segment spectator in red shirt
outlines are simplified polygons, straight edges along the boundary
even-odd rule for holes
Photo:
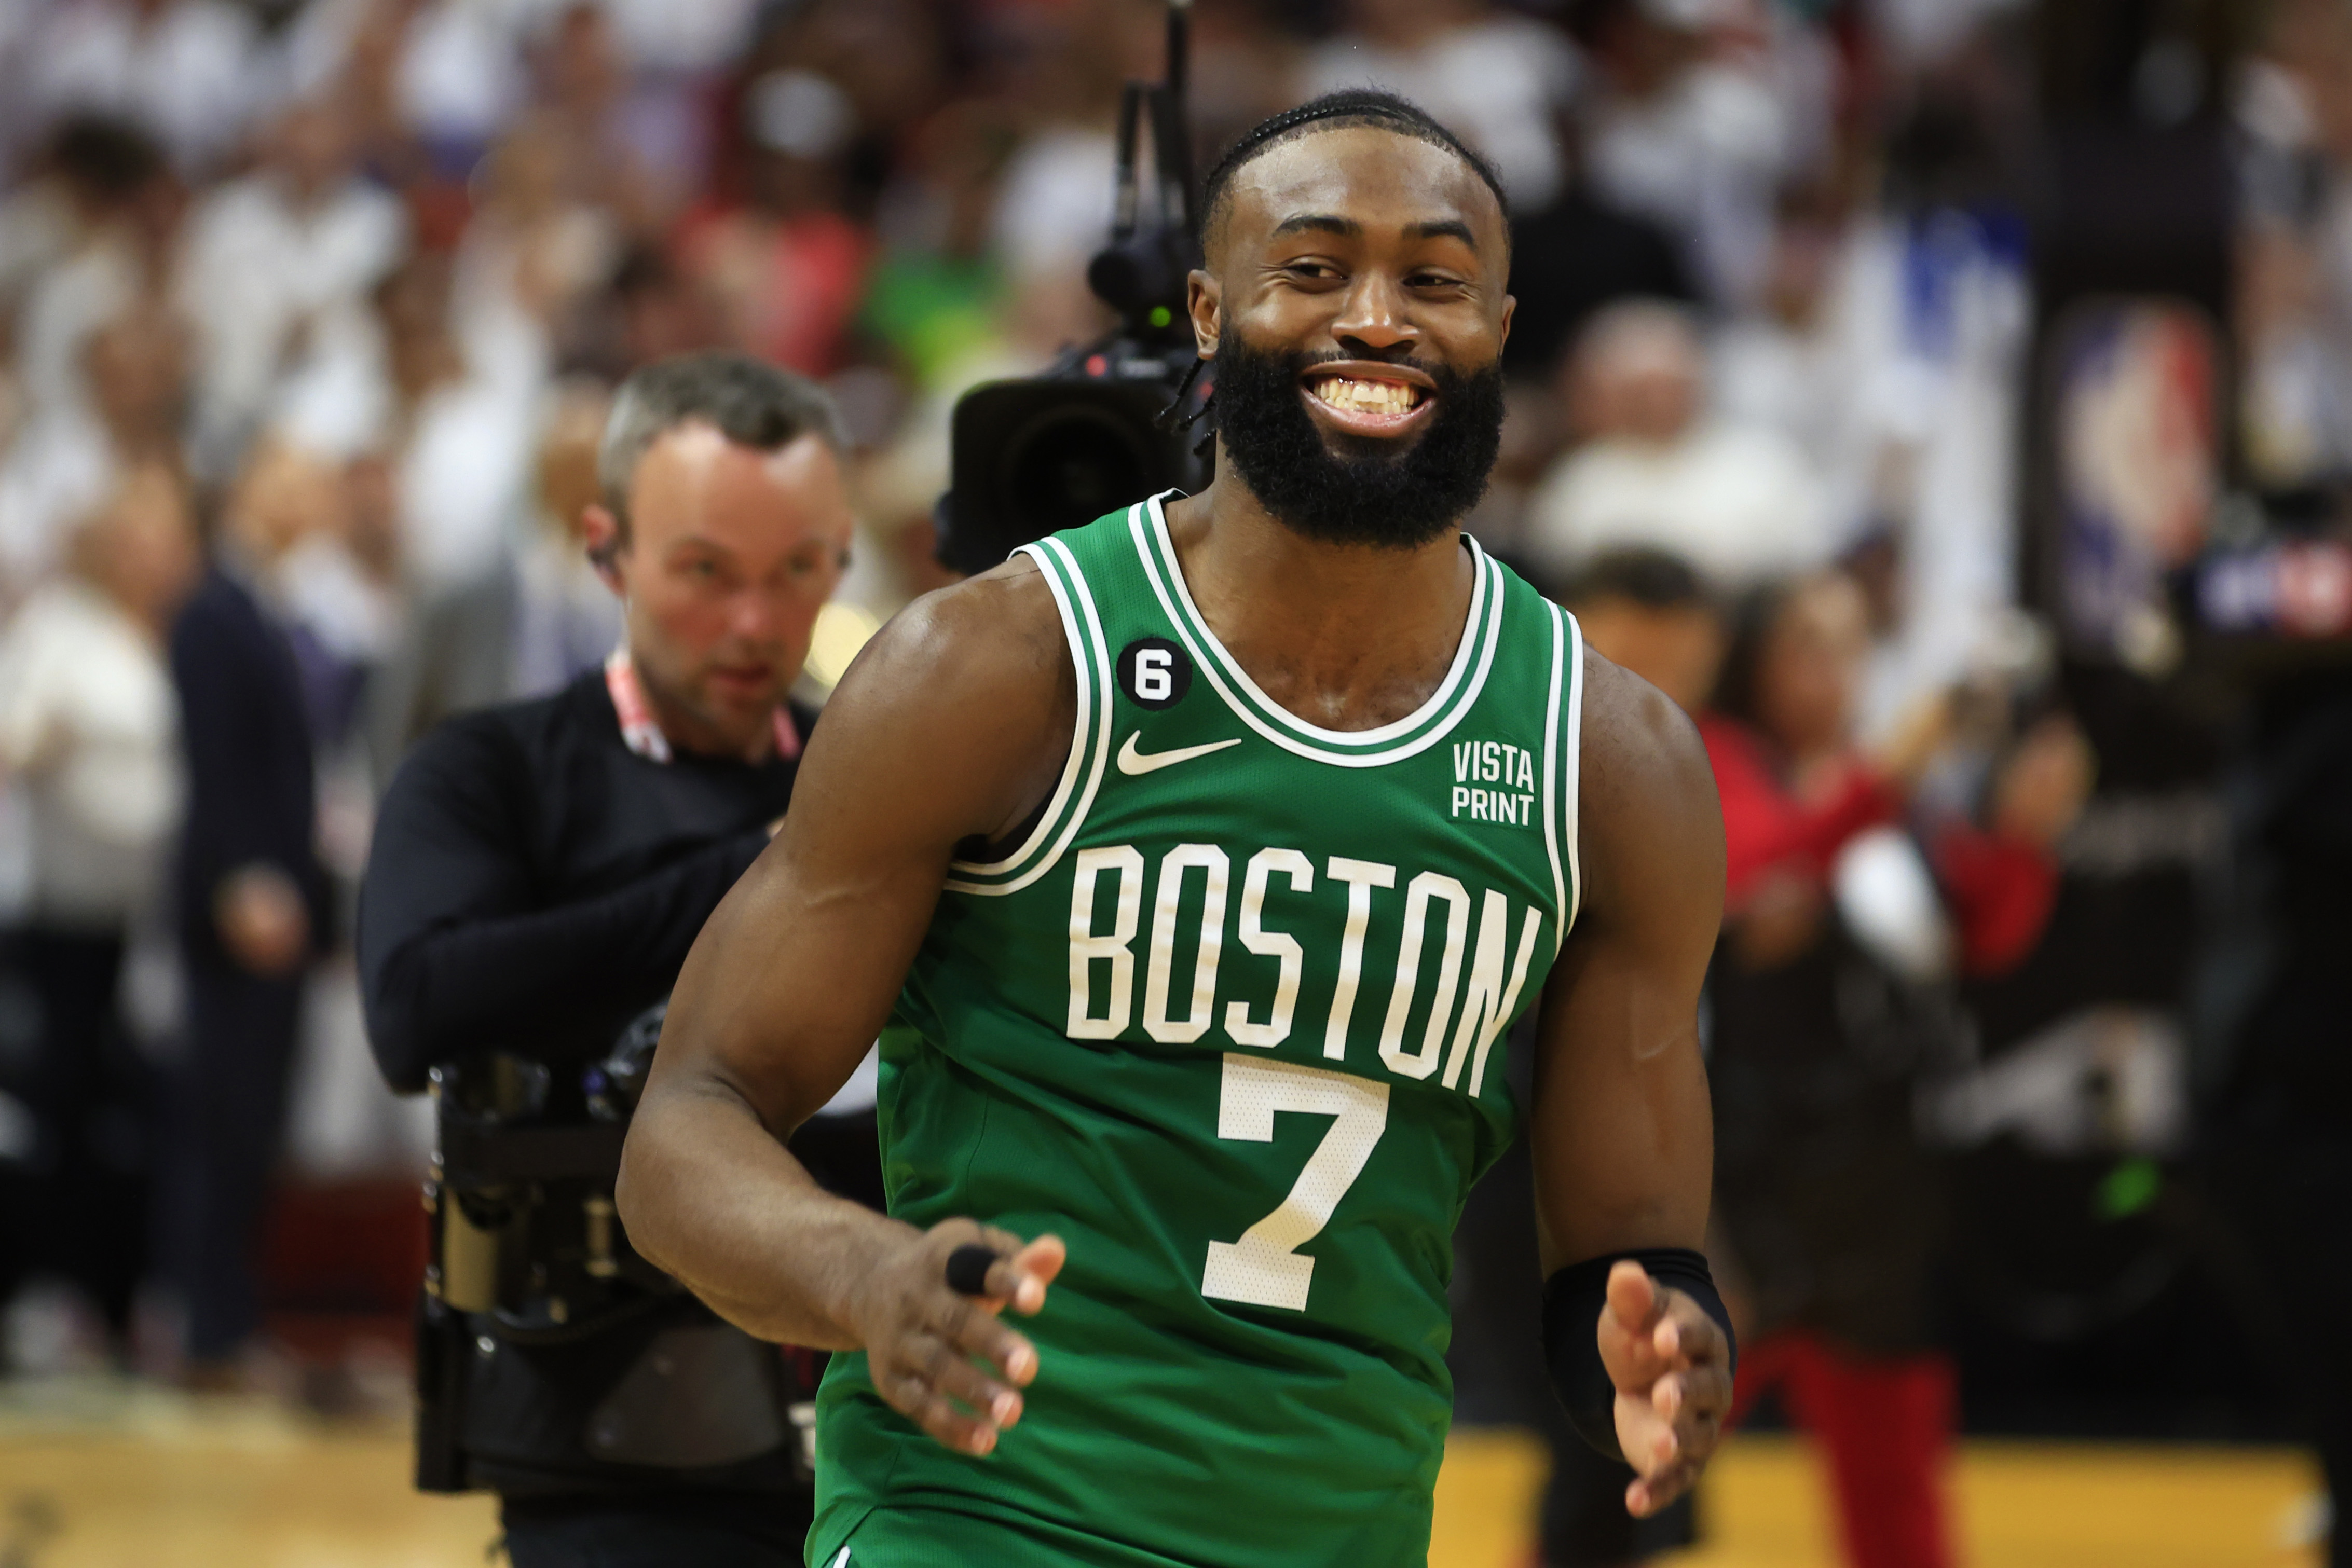
[[[1839,894],[1841,857],[1865,833],[1902,821],[1915,785],[1954,735],[1956,703],[1937,701],[1874,754],[1856,745],[1853,723],[1870,636],[1862,592],[1844,575],[1828,572],[1759,591],[1738,616],[1714,708],[1699,720],[1722,798],[1728,863],[1725,932],[1711,985],[1710,1069],[1717,1111],[1719,1239],[1747,1287],[1738,1406],[1777,1387],[1792,1419],[1820,1438],[1831,1462],[1847,1560],[1858,1568],[1938,1568],[1953,1560],[1943,1479],[1956,1414],[1953,1369],[1932,1333],[1927,1290],[1940,1212],[1935,1166],[1910,1124],[1915,1074],[1950,1033],[1950,1003],[1933,977],[1905,971],[1860,934]],[[2046,923],[2057,880],[2050,846],[2078,812],[2089,781],[2088,755],[2070,724],[2056,718],[2027,731],[1991,774],[1986,827],[1946,822],[1927,834],[1961,968],[1990,973],[2022,959]]]

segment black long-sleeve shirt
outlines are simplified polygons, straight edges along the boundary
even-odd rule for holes
[[[422,739],[398,770],[381,808],[359,915],[358,950],[369,1036],[381,1069],[395,1089],[419,1090],[432,1064],[499,1050],[554,1064],[587,1061],[604,1054],[628,1021],[667,993],[701,925],[768,841],[767,826],[786,808],[798,762],[777,758],[760,764],[681,754],[664,764],[628,750],[601,671],[591,671],[553,696],[484,710],[450,719]],[[796,709],[794,721],[806,735],[814,716]]]

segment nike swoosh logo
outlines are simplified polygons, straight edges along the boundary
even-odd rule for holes
[[[1130,733],[1117,756],[1117,766],[1123,775],[1139,776],[1211,754],[1242,743],[1240,737],[1156,753],[1145,754],[1137,749],[1140,731]]]

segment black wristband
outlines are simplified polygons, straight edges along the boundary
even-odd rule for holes
[[[950,1290],[962,1295],[976,1297],[988,1295],[987,1275],[1001,1256],[993,1249],[982,1244],[963,1244],[950,1253],[945,1264],[945,1281]]]
[[[1736,1367],[1737,1345],[1729,1317],[1702,1253],[1689,1249],[1641,1249],[1592,1259],[1559,1270],[1545,1283],[1543,1303],[1543,1343],[1553,1388],[1580,1435],[1596,1450],[1610,1458],[1622,1459],[1614,1425],[1615,1388],[1600,1356],[1596,1330],[1607,1299],[1607,1280],[1615,1262],[1637,1261],[1659,1284],[1684,1291],[1722,1328]]]

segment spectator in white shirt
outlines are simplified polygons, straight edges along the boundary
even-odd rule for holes
[[[262,168],[213,193],[194,213],[181,272],[179,298],[199,337],[197,446],[208,471],[223,476],[267,409],[280,380],[306,356],[363,329],[368,294],[398,263],[407,247],[410,225],[401,202],[389,192],[358,176],[353,168],[353,129],[343,105],[320,98],[295,105],[269,130]]]
[[[528,86],[520,52],[520,6],[468,0],[311,0],[287,29],[286,70],[290,89],[305,96],[348,89],[383,99],[376,108],[394,122],[377,129],[416,138],[443,172],[461,173],[476,161],[524,99]]]
[[[52,409],[28,421],[0,461],[0,604],[28,591],[57,564],[67,529],[105,500],[125,474],[150,465],[176,472],[182,465],[185,398],[185,334],[176,317],[151,302],[135,307],[89,337],[82,359],[94,408],[88,414],[76,408]]]
[[[98,1309],[118,1354],[126,1346],[133,1293],[145,1264],[145,1173],[152,1144],[144,1068],[117,1026],[117,995],[128,931],[158,895],[183,801],[176,696],[163,655],[165,627],[195,578],[195,542],[176,476],[155,467],[139,471],[71,537],[70,569],[40,587],[0,636],[0,773],[23,793],[32,825],[32,899],[24,925],[4,936],[11,958],[39,998],[41,1022],[33,1062],[17,1081],[33,1122],[23,1263],[79,1291]]]
[[[1586,129],[1585,159],[1594,187],[1609,202],[1664,225],[1681,238],[1695,274],[1713,301],[1734,308],[1748,305],[1762,283],[1772,225],[1774,192],[1820,155],[1826,139],[1825,105],[1834,91],[1834,57],[1816,31],[1752,0],[1607,0],[1592,30],[1596,83]]]
[[[171,263],[185,198],[152,137],[126,120],[80,115],[58,129],[48,158],[63,211],[52,206],[50,233],[27,235],[14,220],[22,217],[47,227],[37,212],[10,207],[12,246],[24,242],[26,253],[12,258],[15,368],[30,417],[87,412],[89,397],[79,362],[90,333],[162,287]]]
[[[39,68],[30,74],[34,99],[52,113],[98,110],[132,119],[158,137],[184,172],[202,172],[230,151],[256,111],[268,104],[271,79],[251,7],[221,0],[68,0],[26,53]]]
[[[1524,547],[1540,579],[1557,587],[1605,549],[1643,545],[1671,551],[1691,562],[1717,591],[1731,591],[1823,561],[1834,545],[1822,488],[1801,451],[1783,434],[1706,414],[1706,363],[1696,325],[1683,308],[1649,300],[1613,306],[1595,316],[1570,362],[1568,401],[1583,442],[1555,464],[1530,500]]]
[[[1558,29],[1526,16],[1496,13],[1486,0],[1349,0],[1346,30],[1315,47],[1306,63],[1300,98],[1365,85],[1381,88],[1409,98],[1461,134],[1493,162],[1516,209],[1534,213],[1550,204],[1566,184],[1567,161],[1559,130],[1559,117],[1580,85],[1580,63],[1575,48]]]
[[[325,458],[383,457],[391,471],[402,575],[427,596],[491,572],[509,545],[510,529],[526,494],[534,417],[543,371],[543,340],[534,333],[497,330],[513,318],[488,313],[460,322],[452,308],[451,258],[441,253],[421,253],[405,261],[374,291],[372,326],[363,341],[311,367],[288,390],[273,434],[289,444]]]
[[[34,920],[43,925],[117,936],[158,887],[162,857],[178,810],[175,704],[160,650],[164,626],[193,578],[195,548],[177,481],[166,469],[135,471],[113,498],[73,532],[68,570],[44,584],[24,602],[0,641],[0,764],[27,792],[36,823]]]

